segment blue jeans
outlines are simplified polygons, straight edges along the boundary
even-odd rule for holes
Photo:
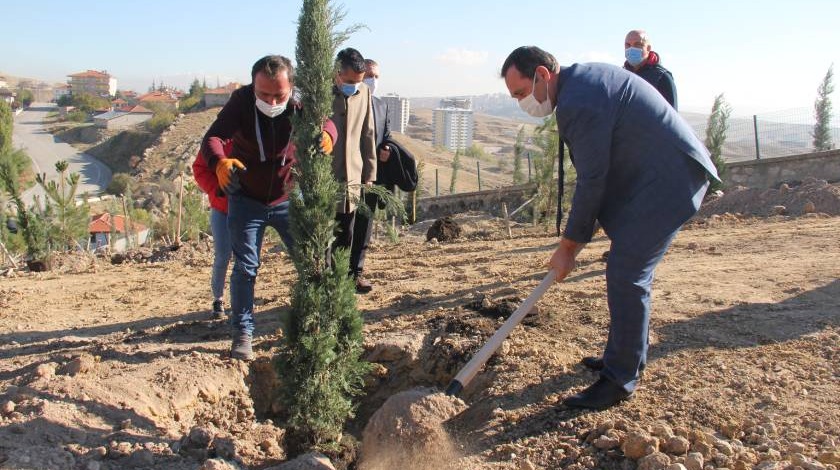
[[[623,243],[615,239],[610,247],[606,272],[608,303],[610,314],[610,323],[608,339],[604,355],[604,368],[601,375],[629,392],[633,392],[637,386],[640,365],[647,363],[651,292],[655,268],[662,259],[679,229],[658,240],[650,240],[643,242],[637,239],[632,243]]]
[[[258,269],[260,265],[260,252],[266,227],[273,227],[278,233],[287,247],[291,249],[293,242],[289,232],[289,205],[288,200],[271,207],[246,196],[236,194],[228,196],[228,211],[227,224],[234,256],[234,266],[232,271],[230,284],[231,298],[231,325],[239,333],[254,334],[254,287]]]
[[[220,211],[211,208],[210,215],[210,226],[214,244],[214,258],[211,275],[211,288],[212,294],[215,300],[222,300],[224,295],[224,289],[227,271],[232,254],[231,243],[227,225],[227,215]]]

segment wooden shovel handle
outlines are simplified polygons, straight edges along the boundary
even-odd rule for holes
[[[533,308],[535,304],[555,281],[555,271],[550,269],[542,281],[507,320],[501,326],[488,341],[457,374],[447,387],[446,395],[457,396],[463,388],[467,386],[479,370],[501,345],[511,332]]]

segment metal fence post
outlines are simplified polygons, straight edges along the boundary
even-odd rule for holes
[[[529,183],[532,181],[531,168],[531,157],[530,152],[527,152],[528,168],[528,181]]]
[[[439,169],[436,168],[435,171],[435,196],[438,197],[439,195]]]
[[[480,161],[477,161],[476,163],[477,169],[478,189],[478,191],[481,191],[481,184],[480,165]]]
[[[760,156],[759,139],[758,132],[757,115],[753,115],[754,126],[755,148],[756,154],[756,158],[757,160],[761,158]]]

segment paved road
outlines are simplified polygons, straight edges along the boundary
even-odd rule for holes
[[[44,131],[43,120],[48,113],[56,110],[55,105],[46,103],[33,103],[28,109],[16,116],[14,121],[13,144],[16,148],[23,148],[28,154],[32,160],[33,168],[36,173],[46,173],[47,180],[56,180],[58,175],[55,169],[55,162],[62,160],[69,162],[69,171],[78,173],[82,176],[77,194],[79,197],[86,192],[91,196],[96,196],[107,187],[112,177],[110,169],[103,163],[91,156],[81,153],[70,145],[60,141]],[[35,194],[39,194],[42,201],[44,196],[42,188],[37,184],[24,193],[24,201],[31,203]]]

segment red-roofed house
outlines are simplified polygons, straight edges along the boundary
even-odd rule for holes
[[[91,217],[89,228],[91,248],[96,249],[110,245],[113,252],[123,252],[126,248],[126,237],[125,218],[121,215],[113,215],[113,225],[110,213],[102,213]],[[149,234],[149,229],[142,224],[131,221],[131,231],[132,245],[137,246],[145,243]],[[116,235],[115,240],[111,240],[112,226]]]
[[[138,97],[138,102],[147,106],[162,105],[169,108],[174,111],[178,109],[178,99],[169,93],[157,91],[153,91]]]
[[[230,98],[232,93],[241,86],[239,83],[233,82],[222,87],[213,89],[206,90],[204,93],[204,103],[207,108],[219,106],[224,106]]]
[[[86,71],[68,75],[70,77],[69,84],[71,88],[71,93],[77,94],[86,93],[98,96],[115,96],[117,88],[117,79],[104,71],[88,70]]]

